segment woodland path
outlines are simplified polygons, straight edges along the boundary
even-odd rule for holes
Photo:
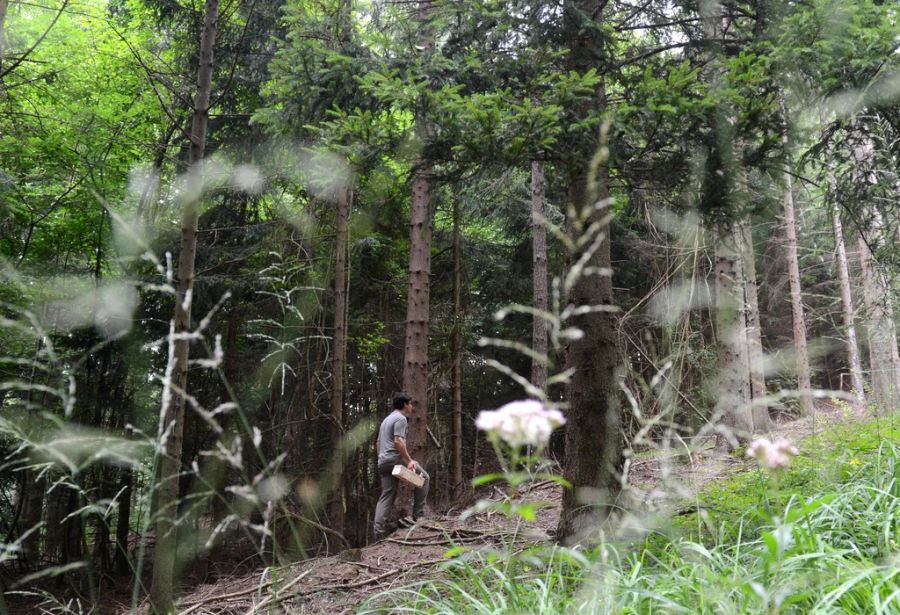
[[[377,593],[440,576],[446,553],[451,547],[462,546],[472,549],[491,549],[512,542],[514,529],[507,518],[491,513],[476,514],[461,521],[458,511],[422,521],[413,528],[397,531],[386,539],[359,549],[350,549],[336,556],[314,558],[272,571],[260,571],[197,587],[179,602],[179,615],[248,615],[279,613],[341,614],[354,612],[361,603]],[[672,455],[669,459],[647,458],[633,461],[630,477],[633,495],[653,509],[678,505],[688,496],[710,482],[753,467],[751,460],[713,454],[711,444],[689,454]],[[557,523],[561,496],[558,485],[545,481],[534,485],[524,497],[544,505],[537,510],[537,519],[515,535],[514,544],[524,546],[549,544]],[[832,404],[821,403],[815,416],[776,424],[770,435],[779,435],[796,442],[821,432],[832,424],[859,420],[859,416]],[[497,489],[487,497],[500,498]]]

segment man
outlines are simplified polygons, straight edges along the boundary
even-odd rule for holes
[[[423,486],[415,489],[413,515],[400,520],[398,524],[410,526],[423,515],[425,502],[429,487],[429,476],[418,462],[411,458],[406,445],[408,429],[408,418],[412,412],[412,401],[410,396],[402,391],[393,396],[393,412],[386,417],[380,425],[376,445],[376,451],[378,455],[378,472],[380,477],[382,492],[376,507],[374,523],[374,531],[376,539],[384,538],[397,527],[397,523],[390,521],[400,480],[392,475],[393,466],[401,463],[425,479]]]

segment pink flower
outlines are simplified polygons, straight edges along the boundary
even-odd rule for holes
[[[787,439],[779,437],[775,441],[771,441],[767,438],[763,437],[753,441],[747,450],[747,456],[756,459],[761,466],[768,469],[774,469],[788,466],[793,457],[799,454],[798,449],[790,443]]]
[[[480,430],[495,434],[512,447],[517,448],[527,444],[538,447],[546,445],[553,430],[566,422],[565,417],[558,409],[546,407],[543,403],[535,400],[523,400],[509,403],[494,411],[481,411],[476,420],[476,425]]]

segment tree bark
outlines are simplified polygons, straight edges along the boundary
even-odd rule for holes
[[[351,197],[349,189],[342,188],[337,200],[337,216],[335,230],[334,321],[332,372],[333,385],[331,394],[332,450],[334,455],[333,498],[330,513],[330,518],[333,528],[343,534],[343,528],[346,515],[346,494],[344,482],[343,453],[342,454],[343,438],[344,376],[346,369],[347,339],[346,324],[347,302],[346,275]]]
[[[533,160],[531,164],[531,207],[533,262],[533,307],[539,313],[547,312],[549,307],[546,232],[544,224],[545,196],[545,178],[543,161]],[[545,357],[548,351],[547,322],[545,318],[537,314],[533,316],[532,349],[540,356]],[[531,382],[536,388],[544,389],[547,378],[547,369],[545,363],[532,358]]]
[[[858,346],[855,322],[855,311],[852,297],[849,273],[849,267],[840,215],[835,206],[832,210],[832,220],[836,251],[836,257],[843,312],[843,319],[847,334],[847,347],[853,392],[861,408],[865,405],[865,390],[862,377],[862,369]],[[833,178],[829,176],[829,183],[833,186]]]
[[[755,262],[755,252],[750,225],[745,221],[741,223],[743,266],[745,282],[746,320],[751,391],[753,426],[755,432],[768,432],[772,427],[768,406],[762,401],[767,394],[764,369],[764,356],[761,338],[761,328],[757,278]]]
[[[5,20],[8,8],[8,0],[0,0],[0,68],[2,68],[5,49]]]
[[[38,562],[40,555],[41,538],[42,532],[40,528],[44,507],[44,498],[47,488],[47,481],[45,477],[38,478],[38,471],[29,469],[22,472],[22,483],[20,493],[20,513],[18,518],[19,536],[23,535],[30,530],[34,530],[22,541],[22,556],[29,566],[35,566]]]
[[[614,509],[621,489],[622,450],[621,413],[617,398],[614,373],[618,360],[615,320],[610,310],[599,310],[572,318],[568,324],[584,333],[581,338],[570,341],[566,354],[567,369],[573,370],[567,393],[568,404],[563,475],[573,488],[564,490],[557,535],[560,540],[595,539],[601,522],[608,518]],[[611,307],[613,302],[608,208],[596,206],[609,196],[608,152],[602,139],[598,151],[584,150],[571,159],[567,229],[572,239],[584,234],[595,224],[600,225],[599,234],[591,234],[590,240],[569,255],[573,264],[586,257],[586,267],[567,293],[567,304],[575,306]],[[606,37],[601,34],[600,22],[606,1],[586,0],[565,6],[563,18],[569,45],[568,67],[581,73],[597,66],[598,58],[605,56]],[[579,110],[583,118],[603,111],[606,105],[605,80],[600,80],[595,99]],[[588,160],[593,162],[588,170],[583,164]]]
[[[178,491],[183,439],[185,400],[181,393],[187,390],[189,343],[187,337],[191,330],[191,303],[195,272],[196,240],[199,217],[199,197],[194,197],[184,204],[181,226],[181,240],[177,279],[177,291],[173,327],[176,339],[170,359],[174,362],[171,381],[172,400],[162,411],[160,434],[170,430],[159,459],[159,483],[156,496],[156,545],[154,551],[153,576],[151,590],[151,599],[157,611],[165,613],[173,609],[177,533]],[[200,53],[188,159],[188,172],[194,182],[201,182],[202,164],[206,144],[213,63],[219,8],[219,0],[207,0],[205,4],[204,21],[200,44]]]
[[[412,397],[413,411],[409,418],[408,445],[410,456],[425,465],[427,416],[428,354],[433,194],[433,164],[425,155],[420,155],[413,165],[411,187],[410,251],[406,324],[405,331],[403,378],[403,389]],[[417,14],[420,31],[420,53],[428,55],[433,47],[433,39],[428,22],[433,4],[432,0],[419,0]],[[420,115],[416,117],[416,133],[420,145],[424,146],[431,129],[428,119]],[[409,493],[405,493],[403,499],[409,499]]]
[[[893,311],[890,299],[890,291],[882,275],[872,263],[873,257],[867,241],[860,234],[859,241],[859,256],[862,274],[864,302],[866,307],[866,325],[869,348],[870,366],[870,378],[873,396],[879,412],[892,412],[900,400],[900,383],[898,379],[897,342],[892,316]]]
[[[128,553],[128,541],[130,534],[131,506],[132,501],[134,478],[134,470],[130,467],[122,467],[120,471],[120,481],[118,490],[120,494],[115,534],[116,548],[113,564],[113,568],[117,575],[125,575],[132,571]]]
[[[460,493],[463,487],[462,454],[463,433],[462,428],[462,310],[461,302],[462,278],[460,214],[458,200],[454,200],[453,209],[453,251],[454,273],[453,281],[454,319],[451,341],[452,374],[452,439],[453,443],[452,458],[452,477],[455,493]]]
[[[801,409],[802,415],[809,415],[814,411],[811,394],[811,379],[807,345],[806,328],[799,269],[798,245],[793,194],[793,182],[789,167],[791,158],[788,153],[784,176],[785,186],[783,200],[783,209],[785,233],[785,242],[791,298],[795,360]],[[781,111],[784,124],[782,139],[785,149],[789,147],[787,131],[787,116],[783,100],[780,100]]]
[[[410,227],[410,249],[408,295],[404,351],[403,389],[413,398],[413,412],[409,419],[409,433],[410,453],[414,459],[424,463],[427,417],[428,345],[432,230],[431,225],[432,196],[431,163],[425,160],[418,160],[412,183],[412,207]]]
[[[716,239],[714,273],[715,277],[716,331],[718,350],[718,401],[714,413],[720,420],[727,433],[717,432],[717,451],[728,452],[735,442],[745,442],[753,431],[753,418],[750,405],[751,393],[750,372],[746,323],[745,283],[741,253],[741,233],[736,226],[730,229],[720,229]]]
[[[557,535],[561,538],[589,536],[612,511],[620,490],[621,455],[621,412],[616,399],[614,373],[617,361],[614,317],[608,310],[575,317],[570,324],[583,332],[583,337],[570,343],[567,350],[567,369],[575,369],[566,393],[569,404],[565,437],[565,463],[563,475],[574,487],[563,492],[562,508]],[[569,293],[568,304],[576,306],[609,306],[613,303],[611,275],[583,274]],[[569,194],[569,199],[576,208],[592,207],[595,201],[605,199],[608,194],[608,169],[604,167],[600,173],[595,199],[588,196],[587,177],[576,177]],[[608,270],[611,264],[609,229],[608,224],[602,231],[604,237],[587,266]],[[598,221],[607,212],[603,210],[590,214],[586,226]],[[572,254],[573,263],[582,254]]]

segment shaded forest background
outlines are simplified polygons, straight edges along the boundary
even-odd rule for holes
[[[896,329],[900,176],[900,29],[897,2],[609,0],[548,2],[418,1],[405,2],[208,0],[203,5],[172,0],[0,0],[0,451],[0,582],[99,592],[118,576],[135,577],[134,596],[151,593],[162,610],[172,601],[180,575],[208,573],[209,562],[232,558],[261,565],[367,543],[379,487],[371,436],[394,391],[407,389],[416,401],[410,436],[413,456],[428,467],[436,509],[470,502],[472,477],[493,468],[491,445],[474,428],[476,412],[529,396],[564,408],[569,421],[549,450],[570,482],[604,494],[585,507],[568,491],[557,538],[581,536],[627,500],[627,470],[633,454],[708,434],[724,454],[781,418],[812,413],[821,398],[889,413],[896,408],[900,374]]]

